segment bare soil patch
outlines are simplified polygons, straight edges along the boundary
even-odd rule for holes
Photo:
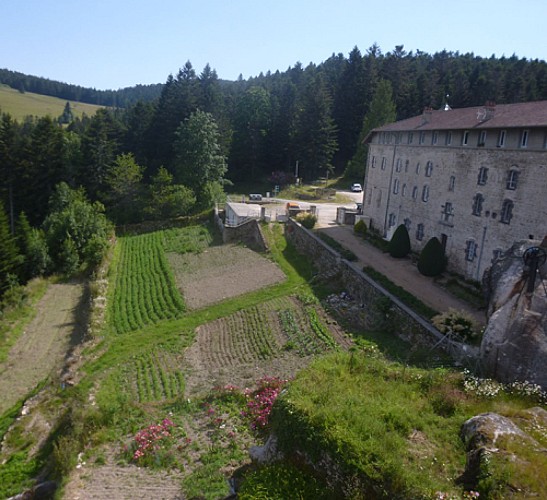
[[[0,365],[0,414],[6,410],[27,394],[40,382],[60,368],[71,347],[81,340],[85,331],[85,314],[82,315],[83,285],[72,283],[50,285],[44,296],[37,305],[37,314],[9,352],[7,361]]]
[[[168,253],[168,260],[174,272],[177,286],[181,292],[189,309],[198,309],[226,299],[250,292],[282,281],[286,278],[283,273],[274,263],[257,253],[247,248],[234,245],[223,245],[210,248],[198,254],[184,254]]]

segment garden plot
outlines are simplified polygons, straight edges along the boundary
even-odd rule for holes
[[[199,309],[220,301],[250,292],[283,281],[286,275],[272,262],[253,251],[247,248],[235,245],[224,245],[211,247],[200,253],[187,253],[183,254],[167,253],[168,260],[174,273],[176,283],[184,298],[186,304],[189,309]]]
[[[215,386],[233,384],[241,387],[250,386],[259,378],[265,376],[274,376],[282,378],[290,378],[316,355],[339,346],[347,347],[349,342],[337,325],[328,321],[321,310],[314,305],[304,305],[296,297],[286,297],[271,300],[254,307],[239,311],[229,316],[201,325],[196,332],[196,341],[185,353],[185,363],[188,368],[186,383],[187,393],[206,391]]]

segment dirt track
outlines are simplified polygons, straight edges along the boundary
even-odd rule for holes
[[[78,310],[83,294],[83,286],[79,284],[54,284],[49,286],[48,290],[37,306],[37,313],[34,319],[28,326],[11,350],[5,363],[0,364],[0,414],[6,410],[31,391],[35,386],[58,368],[69,351],[72,342],[80,340],[83,331],[82,324],[77,320],[82,316]]]

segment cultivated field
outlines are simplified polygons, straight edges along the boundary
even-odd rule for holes
[[[231,384],[242,387],[250,387],[256,379],[266,376],[273,376],[285,379],[290,378],[316,355],[323,353],[330,349],[335,349],[340,345],[348,347],[349,341],[335,323],[320,314],[316,305],[306,305],[296,297],[290,296],[271,300],[200,326],[197,330],[195,343],[185,352],[185,360],[189,368],[186,379],[187,394],[209,390],[214,387]]]
[[[83,323],[82,312],[78,310],[82,300],[83,288],[80,284],[54,284],[49,286],[48,290],[37,306],[37,313],[34,320],[29,324],[10,351],[6,362],[0,364],[0,414],[13,405],[49,375],[56,376],[56,369],[60,369],[62,362],[71,346],[81,341],[85,327]]]
[[[274,263],[257,253],[247,248],[235,245],[223,245],[221,246],[212,246],[200,253],[168,254],[169,263],[174,271],[176,284],[182,294],[189,309],[199,309],[223,300],[256,290],[285,280],[285,275]]]

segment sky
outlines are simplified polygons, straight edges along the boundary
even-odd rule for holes
[[[0,0],[0,67],[67,83],[104,90],[128,87],[140,84],[164,83],[169,74],[175,74],[188,60],[199,74],[208,63],[223,80],[236,80],[240,74],[246,79],[270,71],[285,71],[299,62],[306,66],[310,63],[319,64],[335,54],[347,55],[356,45],[363,54],[376,42],[384,54],[403,44],[406,51],[420,50],[431,54],[444,50],[486,57],[516,56],[528,59],[547,60],[547,0],[460,0],[453,2],[432,0],[148,0]]]

